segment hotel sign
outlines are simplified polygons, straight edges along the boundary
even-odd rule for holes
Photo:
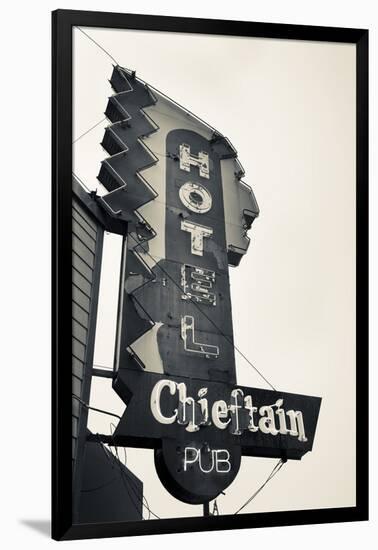
[[[129,231],[125,240],[121,281],[116,360],[117,374],[113,387],[128,406],[113,435],[118,445],[154,448],[156,470],[164,486],[177,498],[188,503],[197,504],[209,501],[226,489],[237,475],[242,455],[299,459],[312,448],[320,404],[319,398],[238,386],[236,380],[228,264],[237,265],[248,247],[247,230],[259,211],[252,192],[240,179],[242,170],[236,158],[236,152],[227,140],[162,96],[152,92],[132,75],[116,66],[111,80],[117,94],[110,99],[107,113],[113,124],[107,131],[104,142],[112,156],[103,162],[100,179],[110,192],[103,199],[104,205],[129,221]]]

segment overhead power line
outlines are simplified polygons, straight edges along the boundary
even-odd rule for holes
[[[73,144],[80,140],[82,138],[89,133],[99,125],[107,120],[107,117],[102,118],[102,119],[92,126],[86,131],[77,137],[72,143]]]
[[[284,464],[285,462],[284,460],[280,459],[276,464],[274,467],[272,471],[266,480],[251,496],[235,513],[235,515],[237,514],[247,506],[262,490],[267,484],[280,470]]]
[[[117,65],[119,65],[119,64],[111,54],[102,46],[88,34],[78,26],[73,27],[76,28],[82,33],[90,40],[96,45]]]
[[[90,406],[77,396],[74,394],[72,394],[72,398],[76,399],[79,402],[85,407],[90,410],[104,414],[110,416],[118,418],[120,421],[121,419],[122,418],[118,415],[114,413],[109,412],[101,409]]]
[[[225,339],[237,352],[255,371],[274,391],[277,391],[275,387],[232,341],[223,332],[217,325],[199,306],[188,294],[187,297],[197,308],[212,324]],[[131,235],[130,235],[135,241],[152,260],[156,266],[160,268],[175,285],[182,291],[181,285],[175,281],[169,273],[161,267],[143,246]],[[79,27],[75,27],[80,31],[108,56],[113,61],[119,66],[119,64],[112,55],[89,35]],[[100,124],[105,119],[103,119],[74,141],[76,141]],[[194,115],[193,116],[203,123],[203,121]]]
[[[200,307],[197,302],[195,302],[189,294],[184,293],[189,301],[191,301],[198,310],[215,327],[224,338],[239,354],[259,375],[274,391],[278,391],[276,389],[269,381],[261,372],[232,341],[228,337],[218,326]],[[180,292],[183,292],[182,286],[165,270],[143,246],[132,234],[128,234],[149,257],[160,270],[179,288]]]

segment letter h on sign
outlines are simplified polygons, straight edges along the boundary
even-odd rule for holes
[[[200,176],[204,178],[209,179],[209,160],[207,152],[200,151],[197,158],[191,154],[190,146],[187,144],[180,144],[180,169],[185,171],[190,172],[190,167],[191,165],[199,167],[199,172]]]

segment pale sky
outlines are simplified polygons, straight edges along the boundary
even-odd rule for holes
[[[290,461],[243,512],[255,512],[355,506],[355,105],[355,45],[341,44],[85,28],[121,65],[135,70],[140,77],[198,115],[230,139],[246,172],[245,180],[253,189],[260,208],[260,215],[249,234],[252,240],[249,250],[239,267],[230,270],[235,344],[279,390],[323,397],[313,451],[298,461]],[[74,139],[102,119],[111,90],[108,80],[112,71],[111,60],[84,35],[74,30]],[[114,347],[120,249],[120,237],[106,236],[95,357],[95,364],[112,366]],[[202,506],[187,505],[172,498],[157,479],[151,450],[127,449],[128,467],[143,480],[145,494],[153,511],[163,518],[202,515]],[[234,513],[266,479],[276,460],[244,457],[236,480],[217,501],[222,514]],[[74,172],[92,189],[105,193],[96,179],[101,160],[108,156],[99,144],[108,121],[104,122],[74,144]],[[125,406],[111,388],[109,380],[93,378],[91,405],[121,414]],[[236,353],[238,384],[254,387],[267,387],[265,381]],[[109,417],[91,412],[88,426],[95,432],[110,433]]]

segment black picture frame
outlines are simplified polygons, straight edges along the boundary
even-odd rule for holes
[[[368,30],[358,29],[199,19],[82,11],[58,10],[52,13],[52,260],[52,469],[52,537],[56,540],[63,540],[197,531],[358,521],[368,520],[368,210]],[[356,470],[356,507],[275,512],[214,517],[171,519],[143,522],[88,524],[72,524],[71,416],[71,373],[67,366],[71,364],[71,231],[72,111],[72,26],[162,31],[181,33],[194,33],[351,43],[356,45],[357,118],[356,163],[356,215],[357,249],[356,274],[357,279],[356,308],[356,404],[359,416],[365,420],[359,423],[356,438],[357,465]]]

